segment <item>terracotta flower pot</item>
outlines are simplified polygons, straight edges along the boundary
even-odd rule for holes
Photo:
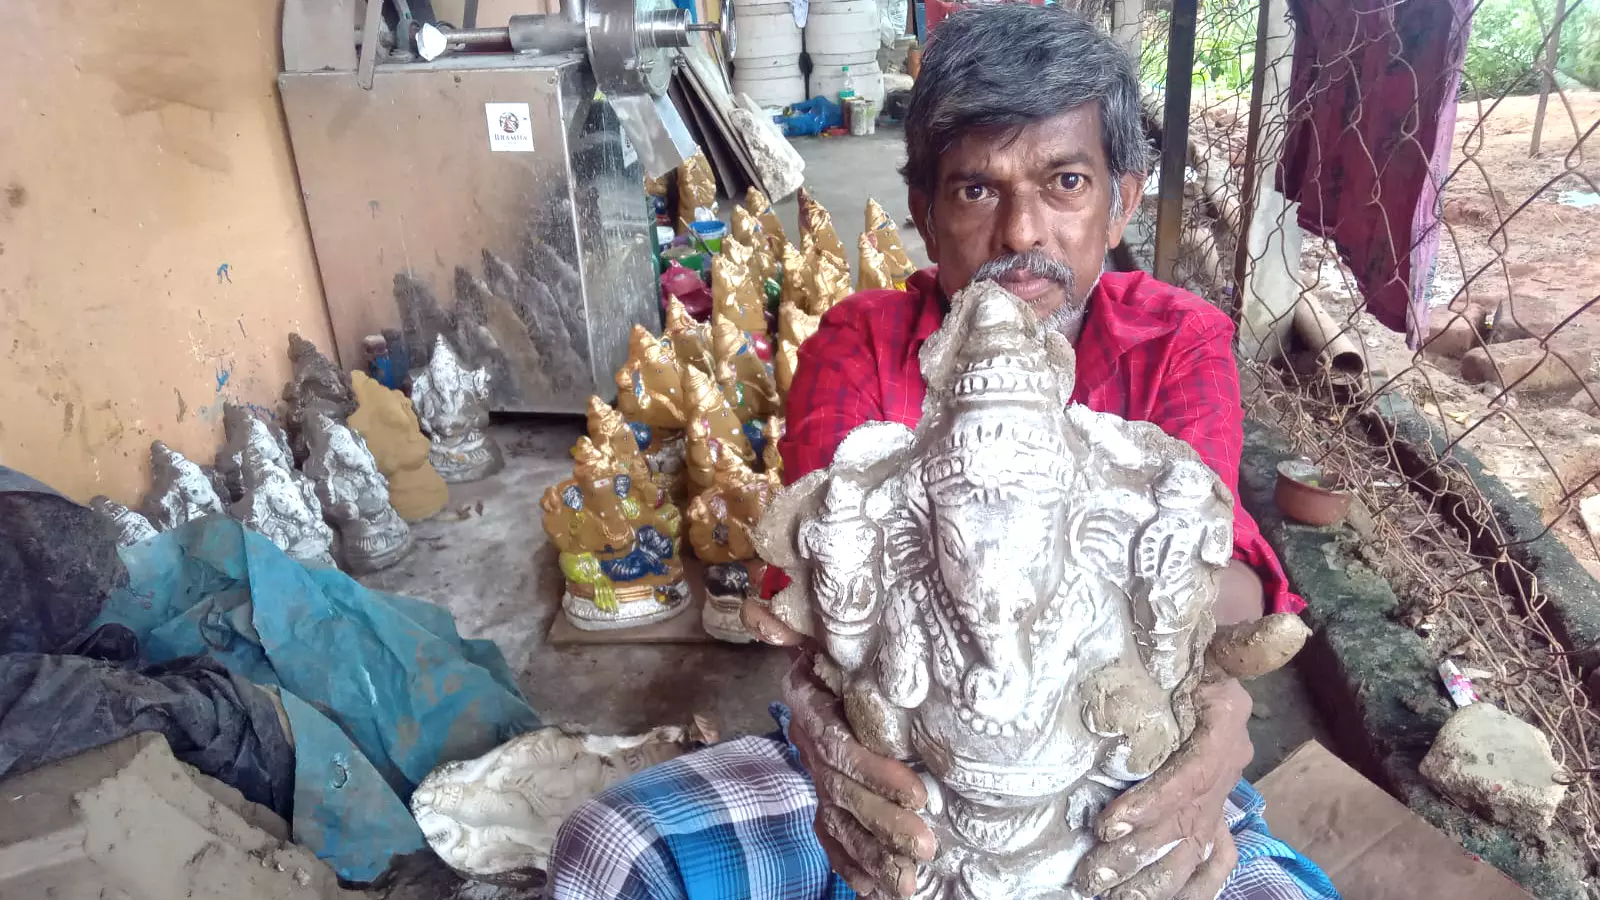
[[[1305,461],[1289,460],[1278,464],[1275,492],[1275,503],[1286,516],[1300,523],[1319,527],[1333,525],[1344,519],[1351,505],[1352,496],[1344,490],[1336,477],[1326,475],[1321,469]]]

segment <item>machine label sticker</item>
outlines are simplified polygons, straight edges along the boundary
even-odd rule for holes
[[[624,167],[629,167],[635,164],[639,158],[637,152],[628,137],[626,131],[620,131],[622,157]]]
[[[484,104],[491,152],[532,152],[534,147],[528,103],[506,103],[490,102]]]

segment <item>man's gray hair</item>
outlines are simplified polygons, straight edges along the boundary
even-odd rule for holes
[[[909,186],[923,192],[932,201],[937,191],[938,158],[967,133],[983,129],[1003,134],[1093,101],[1099,104],[1102,141],[1112,177],[1113,205],[1121,206],[1116,180],[1127,174],[1146,175],[1151,156],[1142,127],[1139,84],[1132,61],[1123,47],[1080,15],[1060,7],[1002,3],[987,3],[958,11],[940,23],[925,52],[905,122],[907,161],[901,172]]]

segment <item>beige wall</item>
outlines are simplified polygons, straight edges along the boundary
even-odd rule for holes
[[[146,491],[149,442],[160,438],[199,461],[210,463],[219,439],[223,399],[274,407],[287,374],[286,333],[293,329],[328,349],[329,329],[275,88],[279,54],[279,0],[171,0],[158,4],[94,0],[10,3],[0,38],[0,346],[0,462],[34,475],[79,500],[100,492],[130,503]]]
[[[512,15],[560,12],[562,0],[479,0],[476,23],[477,27],[503,27]],[[433,9],[439,20],[460,26],[464,24],[463,15],[466,0],[434,0]]]

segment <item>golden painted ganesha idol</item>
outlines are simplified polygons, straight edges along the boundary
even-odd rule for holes
[[[697,366],[680,359],[672,335],[657,337],[636,324],[631,335],[628,361],[616,373],[615,380],[619,390],[616,410],[649,461],[651,478],[676,504],[687,500],[684,479],[684,431],[689,413],[684,396],[685,370],[697,370]],[[591,431],[591,438],[603,443],[600,436]],[[708,357],[706,375],[710,377]]]
[[[738,453],[726,452],[713,440],[711,447],[714,458],[711,487],[697,493],[686,509],[690,543],[697,557],[706,563],[707,602],[702,613],[702,623],[707,633],[721,640],[744,644],[752,639],[740,620],[740,608],[754,583],[758,583],[762,569],[754,539],[755,531],[768,505],[782,487],[781,468],[776,444],[783,431],[781,419],[773,418],[760,425],[764,445],[757,455],[764,465],[761,472],[754,471]]]
[[[641,457],[620,461],[583,436],[572,450],[577,462],[573,478],[547,489],[541,501],[543,528],[560,551],[559,564],[567,583],[561,607],[574,626],[586,630],[605,630],[632,627],[665,620],[682,612],[688,605],[688,590],[683,578],[678,510],[657,490]]]

